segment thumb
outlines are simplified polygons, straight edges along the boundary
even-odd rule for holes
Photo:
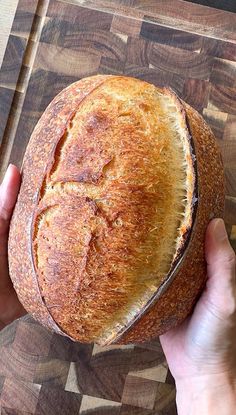
[[[206,295],[208,302],[214,307],[216,312],[223,318],[228,316],[235,312],[236,293],[235,270],[235,254],[229,242],[223,219],[215,219],[210,222],[207,229],[205,244],[205,249],[207,265],[207,271],[208,277]]]

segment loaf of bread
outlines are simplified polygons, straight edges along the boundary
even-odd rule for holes
[[[65,89],[54,99],[45,111],[35,128],[25,154],[22,171],[22,184],[10,227],[9,244],[9,265],[11,278],[20,300],[28,312],[44,325],[77,341],[102,344],[140,342],[156,337],[182,321],[190,312],[205,282],[204,236],[209,219],[224,215],[224,182],[222,160],[213,134],[200,115],[167,88],[159,88],[140,80],[128,77],[99,75],[78,81]]]

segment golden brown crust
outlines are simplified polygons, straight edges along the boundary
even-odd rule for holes
[[[45,173],[45,167],[50,167],[45,164],[45,154],[51,154],[51,159],[53,163],[54,147],[63,134],[70,119],[73,115],[82,99],[93,89],[105,80],[104,76],[98,76],[92,78],[84,79],[83,82],[77,82],[61,92],[51,103],[39,121],[33,133],[30,141],[23,161],[22,176],[22,183],[18,199],[11,222],[9,238],[9,266],[11,278],[20,300],[28,311],[43,324],[57,332],[63,334],[62,330],[58,326],[53,319],[41,297],[33,262],[31,247],[31,226],[33,218],[38,201],[39,193]]]
[[[54,159],[48,168],[35,217],[35,221],[32,225],[34,245],[33,251],[40,290],[53,318],[66,333],[79,341],[94,341],[111,331],[109,342],[118,329],[124,327],[122,320],[132,321],[130,310],[139,316],[141,307],[147,300],[140,301],[140,297],[150,298],[166,275],[176,248],[173,243],[177,233],[178,218],[173,213],[173,206],[185,209],[182,200],[186,191],[177,192],[175,188],[179,175],[185,180],[185,168],[180,165],[184,158],[180,149],[181,158],[175,148],[176,144],[166,116],[164,116],[157,88],[151,85],[133,78],[111,77],[88,94],[78,107],[66,130],[54,150]],[[164,91],[172,106],[172,114],[177,105],[176,112],[179,116],[181,105],[171,91]],[[188,134],[182,115],[177,122],[183,124],[184,135]],[[168,264],[161,274],[160,261]],[[166,244],[167,248],[162,259],[163,248]],[[179,148],[179,137],[176,142]],[[179,242],[181,252],[181,238]]]
[[[197,158],[198,182],[198,205],[197,214],[194,227],[189,245],[186,251],[178,272],[166,291],[142,319],[137,322],[131,329],[126,332],[118,342],[122,344],[133,342],[140,342],[154,338],[174,327],[186,318],[191,311],[206,281],[206,266],[204,254],[204,249],[205,231],[210,220],[215,217],[223,217],[224,213],[224,181],[223,166],[221,154],[212,132],[198,112],[185,103],[183,103],[187,114],[187,118],[191,135],[194,141],[195,151]]]
[[[165,189],[166,200],[172,200],[168,194],[168,177],[152,169],[151,163],[155,162],[155,148],[143,153],[124,140],[134,137],[139,146],[146,139],[139,130],[141,121],[138,117],[127,120],[127,114],[122,106],[119,110],[125,119],[124,124],[117,124],[105,139],[106,132],[120,113],[115,111],[112,95],[106,97],[103,86],[114,79],[128,89],[127,78],[103,76],[97,76],[80,81],[70,86],[56,97],[45,112],[34,131],[24,159],[22,185],[11,225],[9,245],[9,261],[11,276],[19,297],[26,309],[45,325],[61,334],[67,333],[71,338],[84,341],[95,339],[106,323],[109,315],[126,307],[127,298],[134,292],[134,285],[127,286],[128,268],[140,273],[140,263],[146,259],[133,255],[138,246],[134,241],[133,233],[140,242],[153,222],[154,211],[158,201],[154,192],[145,193],[143,189],[157,177],[164,182],[159,187]],[[189,312],[205,280],[205,268],[203,247],[206,225],[211,217],[223,215],[223,194],[222,190],[223,176],[221,159],[212,134],[198,113],[184,103],[197,156],[199,201],[197,215],[191,240],[174,280],[165,289],[155,305],[151,304],[146,314],[119,338],[119,342],[141,341],[156,336],[181,321]],[[106,184],[99,193],[99,201],[96,185],[102,183],[106,177],[120,169],[111,150],[109,135],[114,136],[118,132],[124,141],[123,151],[131,150],[137,166],[144,175],[126,168],[123,184],[118,181]],[[144,244],[142,248],[147,257],[160,242],[154,232],[149,242],[150,248]],[[140,81],[132,80],[129,85],[131,89],[150,90],[150,95],[155,88]],[[193,218],[191,214],[181,232],[185,237]],[[179,101],[178,105],[185,126],[185,112]],[[140,160],[146,156],[149,161],[148,171]],[[144,100],[139,104],[145,106],[144,111],[149,111],[148,102]],[[139,223],[140,212],[147,212],[147,216]],[[145,271],[152,274],[152,260]],[[121,264],[121,274],[115,271],[116,264]],[[132,226],[124,228],[119,226],[122,221]],[[127,166],[132,166],[133,159],[128,157]],[[102,106],[100,111],[96,106],[96,100]],[[96,280],[96,269],[102,278]],[[45,163],[45,154],[50,154],[49,159]],[[101,199],[107,199],[108,209]],[[77,130],[71,128],[76,120]],[[142,186],[137,182],[142,177]],[[73,183],[79,183],[75,190]],[[190,157],[189,164],[195,160]],[[205,157],[206,147],[209,154]],[[79,300],[83,292],[83,301]],[[182,300],[176,303],[176,297]],[[173,94],[167,89],[166,94]],[[126,287],[122,294],[122,286]]]

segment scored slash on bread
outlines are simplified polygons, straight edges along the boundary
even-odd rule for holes
[[[48,327],[77,341],[105,344],[145,341],[162,333],[184,319],[189,313],[205,281],[206,271],[204,256],[204,234],[208,221],[215,216],[222,216],[224,207],[224,182],[222,160],[212,132],[198,113],[181,100],[169,88],[159,88],[134,78],[98,75],[74,83],[60,93],[48,107],[35,128],[26,151],[22,168],[23,176],[21,189],[10,227],[9,250],[9,264],[12,281],[20,299],[27,311]]]

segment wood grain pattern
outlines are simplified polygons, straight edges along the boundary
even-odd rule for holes
[[[210,108],[224,112],[234,115],[236,115],[236,99],[235,101],[236,93],[236,87],[229,87],[219,84],[214,84],[216,83],[212,84],[211,85],[211,89],[209,95],[208,109],[209,108]]]
[[[16,9],[18,4],[18,0],[13,0],[9,2],[9,0],[1,0],[0,26],[1,30],[0,31],[0,66],[1,66],[6,47],[8,40],[9,35],[11,31],[12,22],[13,22]]]
[[[5,379],[1,395],[1,404],[4,410],[15,410],[15,412],[19,410],[23,412],[31,413],[35,413],[40,391],[40,385],[37,385],[30,382],[25,382],[14,379],[9,377]]]
[[[127,64],[137,65],[135,66],[140,67],[146,66],[147,68],[149,67],[150,59],[150,52],[151,54],[153,43],[141,38],[136,39],[136,38],[129,37],[127,43]]]
[[[79,413],[80,406],[81,402],[81,395],[72,393],[55,386],[48,386],[47,384],[43,384],[41,387],[38,399],[37,407],[34,413],[36,415],[55,415],[55,403],[61,414],[75,414]]]
[[[14,18],[13,24],[11,30],[11,32],[18,36],[23,37],[28,40],[30,34],[31,38],[32,37],[35,30],[35,26],[33,25],[33,21],[37,19],[37,15],[35,15],[38,5],[38,0],[19,0],[18,3],[16,12]]]
[[[142,21],[140,20],[135,19],[131,19],[125,16],[122,16],[114,15],[112,20],[111,31],[118,34],[119,33],[123,34],[124,36],[126,35],[134,38],[139,36],[142,24]]]
[[[204,111],[203,110],[207,105],[209,97],[210,83],[207,81],[199,79],[190,79],[192,78],[185,80],[183,91],[182,98],[192,106],[198,110],[200,112]]]
[[[156,68],[151,65],[147,67],[139,66],[126,63],[124,70],[124,74],[126,75],[135,77],[160,86],[164,86],[168,85],[170,87],[180,96],[182,96],[183,89],[184,85],[184,78],[178,75],[179,74],[172,73],[165,71]]]
[[[84,30],[84,23],[80,26],[79,22],[71,23],[66,23],[53,19],[49,20],[45,25],[43,29],[40,43],[43,42],[65,48],[88,53],[90,52],[94,55],[101,57],[102,56],[121,61],[124,61],[126,56],[125,54],[126,48],[124,40],[110,31],[111,21],[109,25],[109,29],[101,29],[101,24],[99,18],[103,19],[104,13],[97,15],[98,23],[95,27],[95,21],[92,28],[88,25]],[[108,19],[105,19],[105,27],[107,27]]]
[[[232,245],[236,251],[236,142],[235,138],[236,118],[236,87],[235,78],[236,48],[235,34],[236,16],[232,13],[178,0],[92,0],[39,0],[20,0],[0,74],[0,157],[1,174],[9,161],[21,165],[25,149],[36,122],[53,97],[63,88],[82,77],[98,73],[123,74],[136,77],[162,86],[168,85],[182,98],[202,113],[214,132],[221,148],[225,166],[226,188],[226,209],[225,218]],[[174,381],[169,371],[158,339],[149,343],[138,345],[101,347],[76,343],[52,333],[40,326],[27,315],[4,329],[0,336],[0,399],[3,414],[32,415],[68,414],[101,415],[177,415]]]
[[[205,119],[210,126],[215,135],[217,139],[221,140],[224,134],[226,122],[227,120],[228,114],[217,110],[213,110],[206,108],[203,109],[203,114]]]
[[[178,30],[148,22],[149,21],[144,21],[141,28],[140,35],[141,37],[157,42],[157,44],[172,45],[170,46],[193,51],[199,51],[202,47],[204,38],[201,36],[197,36],[190,32],[186,32]]]
[[[8,89],[10,88],[0,87],[0,147],[1,145],[8,118],[11,107],[14,94],[14,90]]]
[[[133,345],[100,347],[98,346],[75,343],[65,338],[52,333],[38,324],[29,316],[25,316],[4,329],[1,333],[1,353],[4,364],[0,364],[0,378],[2,386],[0,401],[6,412],[11,410],[18,414],[22,413],[43,415],[54,414],[57,407],[58,414],[102,414],[153,414],[172,415],[177,414],[175,404],[175,390],[160,344],[158,340],[138,346]],[[32,343],[26,340],[26,335],[32,339]]]
[[[229,87],[235,87],[236,85],[236,62],[230,62],[227,60],[220,59],[216,58],[214,58],[213,65],[210,77],[210,81],[215,84],[220,84]]]
[[[77,51],[52,45],[48,45],[43,43],[40,43],[35,61],[34,68],[37,69],[42,69],[53,72],[56,67],[60,68],[60,73],[65,75],[69,73],[72,76],[76,76],[79,78],[83,77],[87,72],[89,76],[95,74],[100,63],[100,56],[98,55],[89,53],[89,50]]]
[[[227,118],[227,121],[225,125],[224,134],[223,136],[224,140],[235,140],[236,124],[236,116],[229,114]]]
[[[10,35],[9,37],[7,46],[2,65],[0,71],[0,84],[1,84],[14,90],[16,86],[20,70],[22,65],[24,53],[26,48],[26,40],[14,35]]]
[[[205,37],[207,38],[203,38],[201,52],[203,52],[209,55],[220,58],[229,60],[230,61],[236,61],[236,42],[232,42],[222,41],[217,39],[211,38]]]
[[[236,12],[236,5],[234,0],[186,0],[188,1],[206,6],[216,8],[222,10]]]
[[[54,0],[50,2],[47,12],[47,16],[53,19],[57,18],[63,22],[68,22],[77,26],[77,30],[87,30],[85,31],[96,29],[105,30],[109,31],[113,17],[114,16],[106,12],[98,11],[95,7],[95,10],[82,7],[78,5],[76,6],[76,10],[74,5],[61,2],[61,1]]]
[[[18,2],[16,11],[6,49],[3,59],[0,71],[0,106],[6,97],[6,88],[10,88],[13,92],[8,94],[11,99],[4,108],[3,115],[0,117],[5,119],[0,128],[0,143],[1,147],[0,158],[0,164],[5,166],[4,160],[5,152],[8,154],[7,148],[12,142],[9,137],[9,131],[14,129],[15,120],[20,101],[22,102],[25,90],[24,87],[28,81],[28,76],[29,72],[27,66],[26,53],[31,47],[31,43],[30,39],[33,34],[35,28],[34,21],[36,20],[35,15],[38,5],[38,0],[19,0]],[[23,96],[19,97],[18,92]],[[5,88],[1,91],[1,87]],[[18,93],[14,93],[16,90]]]
[[[200,54],[195,52],[189,51],[184,50],[170,46],[164,45],[154,44],[150,56],[150,64],[159,69],[163,71],[167,71],[171,72],[176,73],[186,78],[191,78],[209,80],[211,72],[213,63],[212,57],[204,54]]]
[[[120,15],[129,16],[133,18],[138,18],[148,22],[154,22],[162,26],[185,31],[191,33],[200,34],[218,39],[236,41],[236,36],[235,28],[236,20],[236,15],[232,12],[226,12],[222,10],[217,10],[213,8],[207,8],[201,5],[187,2],[182,0],[153,0],[134,0],[130,2],[123,0],[75,0],[77,4],[82,4],[92,9],[104,10],[111,13],[117,13]]]

